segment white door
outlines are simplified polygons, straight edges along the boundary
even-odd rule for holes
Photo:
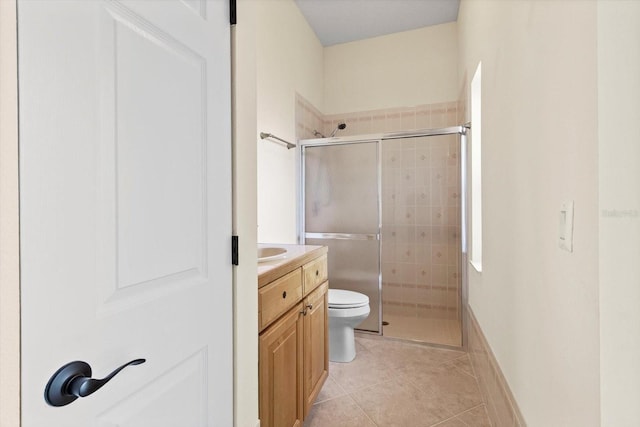
[[[18,0],[20,130],[22,346],[22,427],[79,427],[96,426],[169,427],[232,426],[232,362],[230,86],[230,39],[228,3],[220,0],[62,1]],[[127,367],[95,393],[60,407],[49,406],[44,399],[45,385],[58,368],[74,360],[86,361],[93,369],[93,378],[102,378],[123,363],[145,357],[145,364]]]

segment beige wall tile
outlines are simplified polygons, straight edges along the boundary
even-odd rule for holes
[[[371,132],[374,133],[381,133],[385,131],[386,127],[386,115],[381,113],[377,113],[372,115],[371,126]]]
[[[437,128],[445,127],[447,119],[446,118],[447,111],[446,110],[446,104],[443,103],[439,104],[435,104],[431,106],[431,119],[432,127]]]
[[[459,124],[457,121],[457,103],[455,102],[451,102],[447,104],[446,111],[446,121],[445,125],[448,126],[455,126]]]
[[[416,113],[414,108],[409,108],[401,110],[401,130],[407,130],[416,129]]]
[[[496,426],[507,426],[526,425],[520,414],[516,404],[502,374],[498,364],[489,347],[473,314],[472,310],[467,308],[470,355],[473,368],[476,374],[483,399],[486,404],[487,412],[492,424]]]
[[[401,117],[401,111],[397,109],[393,109],[388,111],[386,115],[386,121],[385,132],[394,132],[403,130],[402,126]]]
[[[431,127],[430,110],[428,106],[424,105],[416,108],[415,121],[416,129],[427,129]]]
[[[358,116],[358,129],[361,134],[367,134],[372,133],[372,116],[369,114],[362,114]]]

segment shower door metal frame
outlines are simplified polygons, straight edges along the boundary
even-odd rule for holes
[[[382,144],[384,140],[388,140],[458,134],[460,138],[460,187],[462,195],[460,209],[461,245],[461,259],[459,271],[461,282],[461,309],[460,314],[462,345],[462,349],[468,349],[468,321],[467,317],[468,289],[468,206],[469,199],[468,188],[468,131],[471,127],[470,122],[463,125],[450,127],[375,134],[301,140],[299,142],[300,147],[298,161],[299,181],[298,228],[298,240],[300,244],[305,244],[306,233],[305,224],[305,184],[304,153],[306,147],[328,146],[361,143],[378,143],[378,154],[377,158],[378,182],[378,253],[379,273],[378,277],[379,309],[379,332],[361,331],[378,335],[383,335],[382,320],[382,258],[381,248],[382,204],[381,182],[382,168]],[[310,237],[322,234],[336,234],[334,233],[309,233]],[[455,346],[437,345],[441,347],[460,348]],[[344,235],[344,239],[350,235]]]
[[[378,286],[377,290],[378,296],[378,332],[358,329],[359,333],[360,332],[382,336],[382,263],[381,240],[381,219],[382,215],[381,208],[382,199],[381,194],[381,139],[371,138],[361,136],[354,138],[343,137],[306,140],[300,140],[298,144],[300,148],[299,165],[298,169],[300,174],[298,182],[300,183],[299,194],[298,215],[298,240],[300,244],[305,244],[305,239],[308,238],[342,240],[377,240],[378,244]],[[305,178],[306,174],[304,157],[306,148],[311,147],[343,145],[362,144],[365,143],[373,143],[377,144],[377,163],[376,168],[377,184],[377,234],[323,233],[307,233],[305,225],[305,208],[306,204],[305,193],[306,183]]]

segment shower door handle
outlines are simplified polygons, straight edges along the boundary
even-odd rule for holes
[[[318,239],[341,240],[380,240],[380,234],[365,234],[343,233],[305,233],[305,239]]]

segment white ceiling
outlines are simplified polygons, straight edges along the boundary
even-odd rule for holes
[[[316,34],[323,46],[327,46],[389,34],[443,23],[457,21],[459,0],[294,0]]]

